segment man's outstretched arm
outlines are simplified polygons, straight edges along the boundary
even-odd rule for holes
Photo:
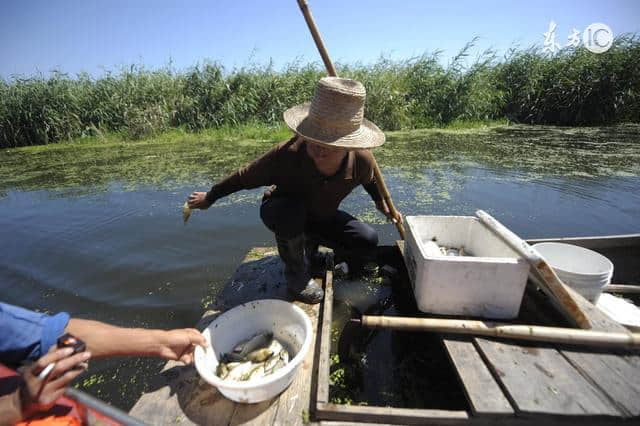
[[[157,329],[127,328],[119,327],[96,321],[72,318],[66,327],[65,331],[84,341],[93,358],[97,358],[117,356],[139,356],[158,357],[170,360],[176,360],[188,363],[193,362],[193,352],[195,345],[206,346],[206,341],[203,335],[196,329],[161,330]]]
[[[295,143],[295,137],[284,143],[280,143],[257,159],[212,186],[211,190],[207,192],[194,192],[189,196],[187,201],[190,208],[206,209],[219,199],[243,189],[251,189],[263,186],[268,186],[274,184],[274,176],[279,172],[281,152],[292,143]]]

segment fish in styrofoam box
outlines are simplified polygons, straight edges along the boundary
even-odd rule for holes
[[[473,316],[497,319],[515,318],[518,314],[529,270],[529,263],[513,250],[475,217],[459,216],[408,216],[406,221],[408,230],[405,245],[405,262],[411,280],[416,301],[419,309],[424,312],[439,314]],[[441,247],[458,250],[458,255],[442,255]],[[460,248],[463,252],[461,257]]]
[[[431,240],[426,242],[424,246],[425,253],[432,257],[445,256],[466,256],[470,254],[464,250],[464,246],[460,246],[459,248],[453,247],[438,246],[435,241]]]

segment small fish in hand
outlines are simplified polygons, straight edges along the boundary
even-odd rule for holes
[[[188,202],[185,202],[182,209],[183,221],[186,226],[186,224],[191,214],[191,209],[188,204]]]

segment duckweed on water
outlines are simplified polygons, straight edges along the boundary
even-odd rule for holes
[[[507,180],[532,180],[544,177],[572,177],[591,178],[607,176],[640,176],[640,124],[624,124],[619,126],[589,128],[513,125],[457,130],[427,129],[387,133],[387,143],[374,151],[400,208],[405,200],[416,200],[423,204],[449,200],[470,176],[469,169],[490,171]],[[113,182],[120,182],[124,188],[132,190],[145,186],[172,188],[187,185],[204,188],[268,150],[274,142],[287,139],[290,135],[285,128],[278,127],[265,131],[261,139],[241,139],[242,129],[238,130],[239,137],[233,140],[225,133],[223,137],[212,131],[197,133],[174,130],[152,139],[133,142],[115,138],[93,138],[68,143],[3,150],[0,154],[0,196],[10,189],[63,189],[85,193],[81,188],[105,189]],[[241,193],[220,203],[254,202],[260,195],[256,193]],[[379,222],[376,211],[368,209],[357,213]]]
[[[212,131],[196,133],[174,130],[154,138],[140,141],[127,141],[114,136],[107,138],[96,137],[51,145],[1,150],[0,158],[0,191],[11,189],[31,190],[36,189],[51,189],[90,188],[92,192],[107,188],[111,182],[120,182],[125,189],[133,190],[145,186],[172,188],[186,184],[205,186],[239,167],[268,149],[276,141],[287,139],[290,133],[279,128],[264,131],[264,138],[248,140],[241,139],[242,129],[238,128],[238,138],[229,138]]]
[[[101,374],[92,374],[92,375],[82,381],[82,387],[84,388],[88,388],[92,386],[101,384],[105,382],[105,377]]]

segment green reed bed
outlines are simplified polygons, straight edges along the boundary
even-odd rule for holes
[[[502,59],[489,49],[468,66],[464,66],[474,39],[446,66],[439,64],[439,51],[400,61],[381,58],[376,63],[339,65],[339,75],[360,79],[367,88],[367,116],[384,130],[393,130],[455,125],[465,127],[464,122],[505,121],[531,124],[596,125],[623,122],[640,122],[640,39],[635,35],[619,36],[610,50],[596,55],[582,48],[565,49],[554,55],[545,54],[538,48],[512,49]],[[310,99],[316,81],[326,74],[320,65],[295,63],[276,71],[271,65],[246,67],[228,72],[220,65],[212,62],[181,72],[169,67],[157,70],[148,70],[141,66],[134,66],[95,78],[86,74],[70,76],[60,72],[30,77],[17,76],[0,82],[0,148],[43,144],[115,132],[128,139],[140,139],[175,127],[190,131],[214,128],[231,128],[248,123],[279,124],[284,109]]]

